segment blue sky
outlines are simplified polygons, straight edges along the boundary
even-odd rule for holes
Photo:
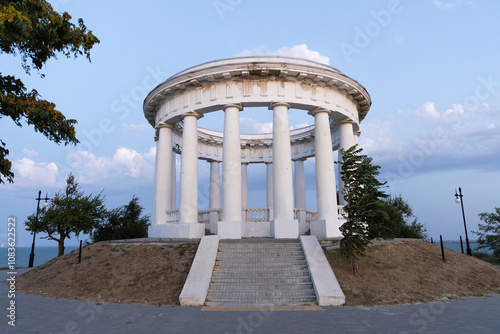
[[[401,194],[413,207],[416,215],[426,226],[429,236],[455,240],[464,235],[460,206],[453,201],[455,188],[462,187],[469,230],[477,230],[479,212],[491,212],[500,205],[500,38],[499,32],[500,3],[495,1],[436,0],[432,1],[261,1],[257,0],[129,1],[60,0],[51,2],[56,10],[69,12],[75,21],[80,17],[102,42],[92,50],[92,64],[82,58],[50,60],[43,69],[43,80],[35,71],[29,76],[22,71],[19,57],[0,55],[1,72],[21,77],[28,88],[36,88],[43,98],[53,102],[69,118],[77,119],[78,146],[57,146],[25,124],[21,129],[5,118],[0,121],[0,135],[10,151],[10,159],[14,164],[15,184],[0,186],[0,211],[5,223],[10,214],[18,219],[18,246],[31,245],[31,235],[24,230],[23,220],[35,211],[38,189],[52,197],[64,184],[65,177],[72,171],[80,180],[83,191],[96,194],[103,190],[108,208],[124,205],[135,195],[139,197],[147,212],[151,212],[155,144],[154,131],[143,116],[142,103],[147,93],[155,86],[177,72],[207,61],[238,56],[274,54],[303,57],[327,63],[360,82],[371,95],[373,104],[361,127],[360,144],[376,163],[382,166],[380,178],[389,182],[387,192],[393,195]],[[241,132],[267,132],[272,116],[267,110],[246,110],[241,113]],[[265,171],[262,166],[249,166],[250,206],[265,205]],[[200,161],[200,209],[206,206],[208,165]],[[313,119],[304,112],[292,111],[289,118],[292,126],[311,124]],[[221,130],[220,114],[212,114],[200,120],[200,126]],[[314,182],[308,182],[307,197],[309,208],[315,208]],[[312,161],[305,166],[308,180],[314,181]],[[0,244],[6,242],[7,228],[0,232]],[[38,240],[37,245],[55,245],[54,241]],[[67,244],[78,243],[74,238]]]

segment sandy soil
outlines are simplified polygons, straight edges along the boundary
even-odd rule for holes
[[[188,273],[198,245],[197,243],[141,244],[124,244],[96,243],[83,249],[82,264],[77,264],[78,251],[57,258],[19,277],[17,283],[18,290],[27,293],[53,297],[117,303],[134,303],[158,305],[178,305],[178,298]],[[354,276],[350,270],[350,263],[339,256],[338,250],[326,251],[327,256],[346,296],[347,306],[367,306],[424,302],[494,293],[500,293],[500,269],[486,262],[446,249],[446,262],[441,261],[441,252],[439,247],[422,241],[406,241],[379,242],[370,247],[365,258],[361,259],[359,265],[360,275]]]
[[[85,247],[82,252],[82,263],[77,265],[78,255],[78,250],[53,260],[19,277],[17,282],[19,290],[26,293],[61,298],[87,300],[116,303],[134,303],[164,305],[173,305],[178,304],[178,299],[192,263],[198,244],[193,243],[147,244],[124,244],[96,243]]]
[[[341,257],[338,250],[326,251],[327,257],[346,296],[346,305],[353,306],[363,306],[415,303],[441,300],[454,299],[466,296],[477,296],[490,293],[500,293],[500,268],[475,258],[445,248],[446,263],[442,261],[440,247],[423,241],[410,241],[406,240],[375,243],[370,246],[366,253],[366,257],[359,260],[359,276],[354,276],[351,271],[350,263]]]

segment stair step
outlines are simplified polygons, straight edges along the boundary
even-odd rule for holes
[[[309,275],[302,275],[304,276],[290,277],[250,277],[244,276],[246,277],[213,277],[211,282],[216,284],[221,283],[229,283],[236,284],[240,283],[242,284],[247,283],[251,283],[284,284],[289,284],[310,283],[311,279]]]
[[[217,256],[217,260],[222,261],[230,260],[239,261],[255,260],[268,261],[275,261],[284,259],[291,260],[305,260],[305,257],[303,253],[291,254],[256,254],[248,253],[246,254],[230,254],[232,255],[227,254],[223,255],[221,254]]]
[[[249,257],[276,256],[280,257],[293,256],[303,256],[303,251],[299,249],[297,250],[265,250],[261,249],[257,250],[250,250],[252,251],[241,249],[241,251],[237,251],[231,250],[230,252],[227,250],[222,251],[218,251],[217,256],[222,258],[233,257],[238,257],[236,258],[244,257],[242,258]]]
[[[301,297],[315,295],[314,289],[288,290],[278,290],[272,289],[270,290],[209,290],[206,298],[215,297],[235,297],[239,296],[243,297],[254,296],[268,297],[297,296]]]
[[[285,259],[281,260],[277,259],[265,259],[234,260],[236,259],[218,260],[215,261],[215,265],[222,266],[229,266],[229,267],[233,266],[250,267],[254,266],[261,267],[259,266],[266,267],[270,267],[277,266],[275,267],[292,266],[303,266],[307,265],[306,260],[291,260]]]
[[[264,265],[256,266],[249,266],[251,265],[244,266],[236,265],[238,264],[233,265],[216,266],[214,269],[214,273],[223,271],[224,272],[247,272],[251,273],[260,272],[279,272],[290,271],[292,272],[297,271],[301,271],[306,272],[307,268],[306,264],[288,265],[282,265],[280,266],[276,265],[262,266]]]
[[[290,301],[284,302],[275,302],[277,301],[269,302],[259,302],[255,301],[247,302],[249,301],[243,302],[223,302],[207,301],[204,305],[211,307],[232,307],[236,308],[249,307],[253,308],[257,307],[262,308],[262,311],[266,311],[266,309],[273,310],[274,307],[279,306],[295,307],[298,306],[314,306],[318,303],[314,300],[303,302],[305,301],[291,302]]]
[[[240,248],[251,249],[288,249],[301,248],[301,247],[300,243],[287,243],[283,244],[263,243],[240,243],[242,244],[234,243],[227,243],[221,242],[219,245],[219,249],[236,249]]]
[[[219,269],[215,268],[212,274],[212,277],[249,277],[249,278],[268,277],[282,278],[291,277],[302,277],[310,273],[305,268],[301,271],[286,271],[280,270],[258,271],[240,271],[236,270],[229,271],[225,270],[223,271]]]
[[[225,291],[233,290],[244,291],[267,290],[305,290],[312,290],[313,286],[312,282],[300,283],[278,283],[260,282],[256,283],[253,282],[249,283],[210,283],[210,288],[214,291]]]
[[[301,243],[296,240],[286,240],[278,241],[266,240],[262,241],[246,240],[233,241],[228,239],[220,242],[215,265],[206,299],[206,305],[216,306],[229,305],[316,305],[316,296]]]
[[[214,306],[231,305],[234,303],[243,304],[249,304],[253,305],[257,304],[280,305],[316,305],[316,296],[314,295],[301,297],[293,296],[269,297],[227,297],[207,298],[206,305],[210,306]]]

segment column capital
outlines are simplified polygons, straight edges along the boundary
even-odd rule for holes
[[[155,129],[168,128],[173,129],[173,125],[168,123],[162,122],[158,123],[155,127]]]
[[[339,124],[352,124],[356,123],[352,120],[348,118],[346,119],[341,120],[340,119]]]
[[[242,105],[239,103],[235,103],[233,104],[227,104],[222,107],[222,109],[224,112],[226,108],[233,107],[237,108],[240,111],[244,110],[243,109]]]
[[[241,162],[241,165],[249,165],[249,162]]]
[[[293,159],[291,160],[295,162],[296,161],[305,161],[308,159],[304,157],[305,158],[301,158]]]
[[[183,119],[189,116],[193,116],[197,118],[198,119],[202,118],[203,116],[204,118],[204,115],[199,113],[195,111],[192,111],[185,113],[181,115]]]
[[[320,107],[318,108],[317,108],[308,112],[309,115],[314,116],[319,113],[327,113],[329,116],[332,112],[332,111],[328,109]]]
[[[353,132],[354,134],[355,135],[359,137],[361,134],[361,130],[358,130]]]
[[[288,108],[286,109],[290,109],[291,107],[288,103],[281,101],[272,101],[267,109],[272,110],[276,107],[279,106],[284,106]]]

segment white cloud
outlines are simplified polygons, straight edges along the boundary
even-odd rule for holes
[[[467,5],[475,5],[475,1],[467,1],[463,2],[462,0],[434,0],[434,4],[438,9],[445,10],[449,10],[454,8],[464,3]]]
[[[464,118],[466,117],[465,107],[461,104],[457,103],[452,104],[450,108],[440,111],[437,110],[434,102],[425,102],[423,106],[414,111],[409,114],[416,116],[413,121],[417,121],[417,123],[422,120],[429,121],[428,125],[440,126],[448,130],[453,130],[457,131],[462,129],[463,131],[465,124]]]
[[[298,124],[294,126],[292,126],[294,125],[290,126],[290,130],[298,129],[301,128],[310,126],[310,124],[306,123],[300,123],[302,124]]]
[[[236,55],[238,57],[258,56],[259,56],[268,54],[266,50],[265,46],[258,46],[256,47],[251,49],[245,50]]]
[[[374,158],[375,163],[380,163],[383,167],[382,173],[394,176],[398,179],[403,179],[417,173],[433,172],[439,170],[458,170],[471,169],[500,170],[500,161],[492,159],[500,149],[500,133],[495,126],[495,114],[486,112],[471,112],[459,103],[452,104],[450,108],[439,110],[433,102],[427,102],[411,111],[399,113],[389,122],[385,120],[373,120],[369,123],[361,123],[362,136],[360,138],[360,146],[365,149],[366,153]]]
[[[86,151],[79,151],[70,155],[68,158],[72,161],[71,167],[77,171],[83,183],[97,183],[106,178],[111,177],[123,176],[136,179],[143,177],[150,179],[153,177],[154,169],[154,163],[156,148],[152,147],[148,152],[141,153],[130,148],[122,147],[117,149],[112,156],[108,156],[98,157],[93,154]]]
[[[292,57],[303,58],[307,59],[328,65],[330,60],[329,57],[323,56],[318,52],[308,49],[307,44],[299,44],[301,45],[296,45],[292,47],[283,47],[273,53],[273,54],[281,56],[287,56]]]
[[[453,8],[457,5],[458,5],[460,1],[458,0],[452,1],[448,1],[434,0],[434,5],[438,8],[443,10],[447,10]]]
[[[39,155],[39,152],[25,148],[24,148],[22,152],[29,158],[34,157]]]
[[[440,116],[440,114],[436,111],[435,106],[433,102],[428,102],[424,103],[422,116],[424,117],[428,117],[434,119],[438,119]]]
[[[116,167],[125,167],[124,175],[129,176],[133,178],[137,178],[141,176],[146,176],[150,166],[145,156],[132,149],[126,148],[119,148],[115,153],[112,159],[112,161]]]
[[[153,129],[150,124],[143,123],[141,124],[123,124],[123,126],[125,129],[132,130],[145,131],[149,130],[153,130]]]
[[[273,128],[273,124],[271,122],[269,123],[261,123],[251,118],[246,118],[242,117],[241,119],[240,117],[240,123],[241,133],[249,134],[253,134],[272,133]]]
[[[318,52],[309,49],[306,44],[301,44],[290,47],[286,46],[279,49],[275,51],[267,51],[265,46],[259,46],[252,49],[245,50],[235,56],[242,57],[248,56],[271,55],[276,55],[281,56],[302,58],[314,61],[328,65],[330,61],[329,57],[323,56]]]
[[[36,185],[47,186],[58,186],[57,179],[59,169],[56,164],[52,162],[48,163],[39,163],[27,158],[23,158],[13,162],[13,167],[15,175],[15,184],[21,186],[28,186],[32,187]]]
[[[373,156],[377,156],[377,160],[380,162],[389,160],[396,156],[400,155],[403,150],[401,141],[393,131],[394,125],[388,121],[377,120],[373,123],[367,124],[361,126],[362,132],[360,139],[360,145],[367,154]]]

